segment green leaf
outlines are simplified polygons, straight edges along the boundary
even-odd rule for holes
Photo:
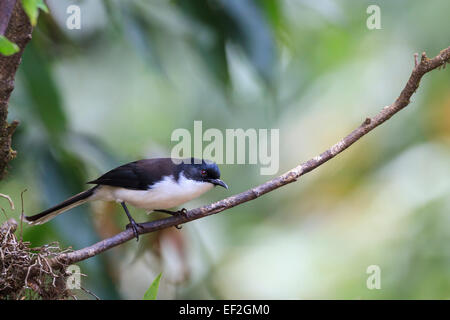
[[[39,9],[47,13],[49,12],[48,8],[44,2],[43,0],[22,0],[22,5],[25,12],[29,18],[32,25],[34,26],[36,25],[39,14]]]
[[[160,281],[162,274],[161,272],[154,280],[144,295],[143,300],[156,300],[157,295]]]
[[[37,7],[46,13],[49,13],[49,9],[48,8],[44,2],[43,0],[36,0],[37,4]]]
[[[5,36],[1,35],[0,36],[0,53],[5,56],[9,56],[13,54],[18,52],[20,49],[16,44],[8,40]]]

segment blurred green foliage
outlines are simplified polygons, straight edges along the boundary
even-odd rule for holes
[[[39,15],[39,10],[41,10],[45,12],[46,13],[50,12],[49,11],[46,5],[43,0],[22,0],[22,5],[25,12],[29,18],[32,25],[34,26],[37,24],[37,20]]]
[[[160,273],[153,281],[149,288],[148,289],[145,293],[143,297],[143,300],[156,300],[158,292],[159,284],[161,279],[162,273]]]
[[[19,51],[20,50],[18,46],[14,43],[8,40],[5,36],[1,35],[0,36],[0,54],[4,55],[5,56],[9,56]]]
[[[322,152],[397,97],[413,68],[413,53],[425,51],[432,57],[448,45],[448,1],[380,1],[382,30],[369,30],[366,25],[368,1],[217,0],[201,1],[87,0],[75,2],[81,7],[82,30],[66,29],[68,0],[48,0],[50,14],[40,15],[31,43],[26,48],[10,106],[10,118],[22,121],[12,141],[19,155],[11,164],[9,177],[1,182],[2,193],[10,194],[18,206],[21,191],[26,188],[25,214],[34,214],[88,187],[84,183],[119,164],[140,158],[170,155],[172,131],[178,128],[193,129],[193,120],[202,120],[205,128],[280,128],[280,173]],[[157,274],[164,272],[158,298],[324,298],[365,299],[448,298],[450,263],[446,246],[450,232],[446,226],[449,215],[450,173],[450,103],[448,70],[437,70],[425,77],[410,106],[344,153],[293,184],[229,211],[185,225],[182,230],[165,230],[141,238],[139,244],[131,242],[79,264],[84,275],[82,284],[101,298],[141,298]],[[124,229],[126,217],[115,204],[78,207],[39,227],[25,227],[24,237],[36,246],[56,240],[77,250]],[[222,177],[231,187],[229,191],[215,190],[186,206],[193,207],[239,192],[272,178],[259,175],[259,165],[221,165]],[[381,267],[381,290],[370,290],[366,287],[367,267],[374,264]],[[136,220],[142,221],[164,216],[132,210]],[[7,214],[19,218],[18,210]],[[79,291],[79,298],[91,298]]]

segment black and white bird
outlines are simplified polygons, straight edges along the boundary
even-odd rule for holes
[[[55,206],[35,215],[24,217],[29,224],[38,225],[46,222],[58,215],[66,211],[89,201],[99,200],[106,201],[113,201],[121,204],[130,222],[127,226],[132,228],[137,239],[139,234],[137,229],[139,226],[131,216],[127,208],[126,203],[138,208],[144,209],[148,212],[155,211],[160,211],[172,214],[179,214],[186,209],[174,212],[166,210],[178,206],[198,197],[215,186],[221,186],[228,189],[227,185],[220,179],[220,172],[218,166],[214,162],[191,158],[187,159],[157,158],[140,160],[128,163],[111,170],[95,180],[87,183],[97,185],[72,197]]]

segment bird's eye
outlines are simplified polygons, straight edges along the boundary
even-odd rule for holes
[[[207,171],[205,170],[201,170],[201,174],[202,176],[206,176],[207,175]]]

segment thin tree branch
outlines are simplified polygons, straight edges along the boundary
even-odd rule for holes
[[[211,204],[202,207],[187,211],[186,215],[179,215],[141,224],[144,228],[138,229],[140,234],[150,233],[165,228],[171,227],[208,216],[231,208],[246,202],[253,200],[265,194],[295,181],[301,176],[313,170],[334,157],[349,147],[365,135],[378,126],[383,123],[408,105],[411,97],[419,86],[420,81],[424,74],[444,65],[450,60],[450,46],[439,53],[434,59],[428,59],[425,53],[422,54],[420,62],[416,64],[406,85],[399,96],[394,103],[389,106],[384,107],[376,116],[367,119],[356,129],[340,141],[324,152],[278,177],[246,191]],[[99,242],[91,246],[72,252],[62,254],[52,260],[52,264],[56,265],[61,262],[67,265],[81,261],[91,257],[134,238],[133,230],[128,229],[112,237]]]
[[[31,40],[32,27],[27,16],[23,10],[20,0],[1,0],[0,5],[0,35],[4,34],[6,38],[19,46],[20,50],[19,52],[10,56],[4,56],[0,54],[0,180],[5,175],[8,163],[15,157],[16,153],[11,147],[11,143],[12,135],[19,122],[14,120],[10,125],[7,121],[8,111],[8,104],[11,93],[14,88],[14,81],[16,72],[21,60],[23,51],[26,45]]]

